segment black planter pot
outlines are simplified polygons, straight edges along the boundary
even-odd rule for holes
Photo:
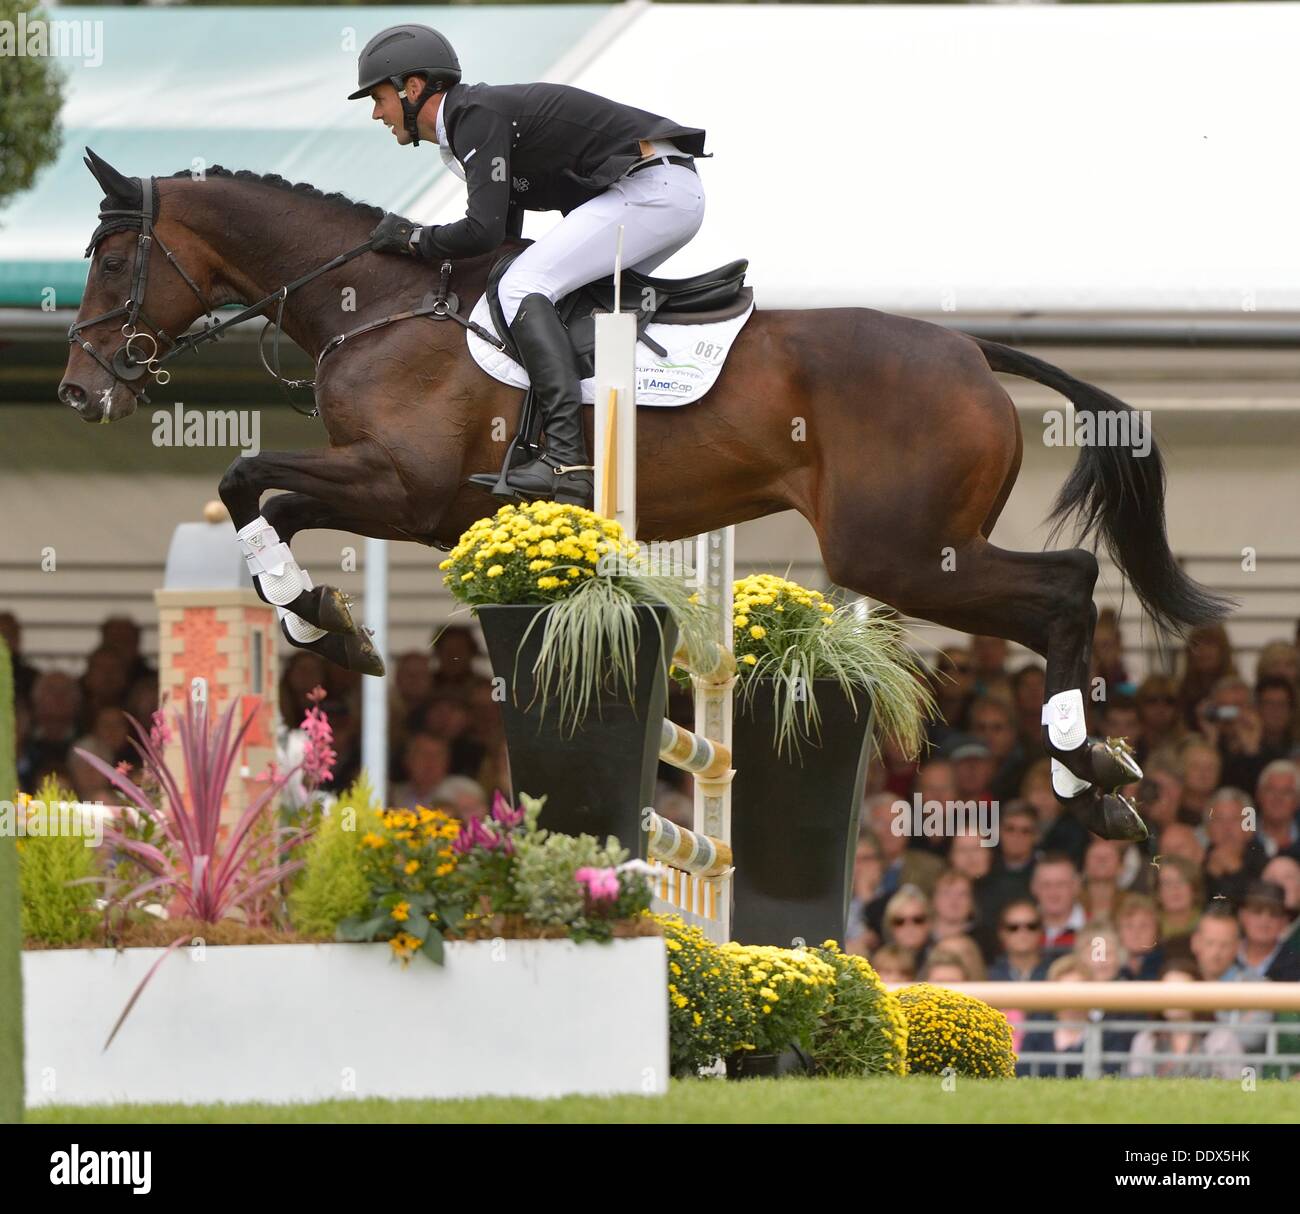
[[[528,627],[546,606],[480,606],[478,613],[494,674],[503,679],[506,692],[502,713],[514,794],[548,797],[538,825],[563,834],[613,835],[636,856],[645,856],[642,808],[652,805],[666,697],[666,658],[676,646],[677,627],[666,607],[637,606],[640,625],[633,697],[624,683],[593,697],[584,724],[570,734],[560,729],[557,704],[552,699],[544,718],[534,698],[533,667],[541,647],[545,620],[539,620],[525,640]]]
[[[820,746],[804,739],[794,759],[775,753],[774,684],[766,679],[738,694],[734,714],[732,840],[735,860],[732,936],[741,943],[791,947],[796,939],[813,946],[844,935],[870,744],[871,709],[868,695],[857,694],[857,717],[836,680],[820,679],[814,684],[820,715]]]
[[[799,1047],[795,1046],[778,1053],[759,1053],[744,1051],[727,1056],[724,1061],[728,1079],[775,1078],[793,1074],[809,1074],[813,1072],[812,1060]]]

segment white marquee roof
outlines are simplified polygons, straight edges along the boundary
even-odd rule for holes
[[[759,301],[767,306],[868,305],[915,313],[1003,311],[1300,312],[1299,160],[1294,127],[1300,108],[1300,4],[1232,4],[1005,6],[647,5],[616,28],[607,44],[565,80],[708,129],[713,158],[703,169],[710,208],[700,235],[667,269],[689,272],[748,255]],[[454,218],[463,206],[463,192],[435,186],[438,218]]]

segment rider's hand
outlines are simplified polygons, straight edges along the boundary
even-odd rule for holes
[[[416,251],[411,245],[411,237],[417,226],[412,221],[393,213],[387,213],[371,233],[370,238],[373,242],[373,251],[410,255],[414,255]]]

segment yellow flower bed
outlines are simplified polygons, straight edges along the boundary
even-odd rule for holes
[[[749,946],[731,942],[720,947],[719,951],[736,962],[754,1012],[753,1040],[742,1044],[741,1048],[762,1053],[780,1052],[794,1042],[807,1047],[821,1017],[830,1007],[834,997],[836,970],[810,950],[802,949],[791,950],[768,946]]]
[[[438,565],[454,596],[470,604],[548,603],[561,599],[595,575],[597,565],[605,555],[635,560],[640,547],[626,536],[620,524],[574,505],[542,501],[520,506],[505,504],[492,516],[477,521],[463,535],[448,557]]]
[[[950,1068],[960,1075],[989,1078],[1009,1078],[1014,1076],[1015,1056],[1011,1026],[1003,1013],[970,996],[926,983],[910,985],[898,992],[898,999],[907,1020],[907,1052],[908,1070],[913,1073],[940,1074]]]
[[[712,943],[698,927],[688,925],[677,915],[650,915],[664,930],[669,972],[668,984],[671,1072],[676,1076],[692,1076],[719,1057],[734,1053],[753,1036],[753,1013],[739,963]]]

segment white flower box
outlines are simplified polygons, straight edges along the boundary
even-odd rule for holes
[[[107,1053],[101,1048],[130,994],[163,950],[155,948],[27,951],[23,955],[26,1097],[31,1106],[45,1103],[313,1101],[345,1097],[444,1098],[496,1095],[545,1098],[569,1094],[664,1093],[668,1077],[667,969],[662,937],[636,937],[603,944],[553,940],[502,940],[448,943],[444,968],[416,956],[404,970],[385,944],[317,944],[179,948],[154,976]]]

